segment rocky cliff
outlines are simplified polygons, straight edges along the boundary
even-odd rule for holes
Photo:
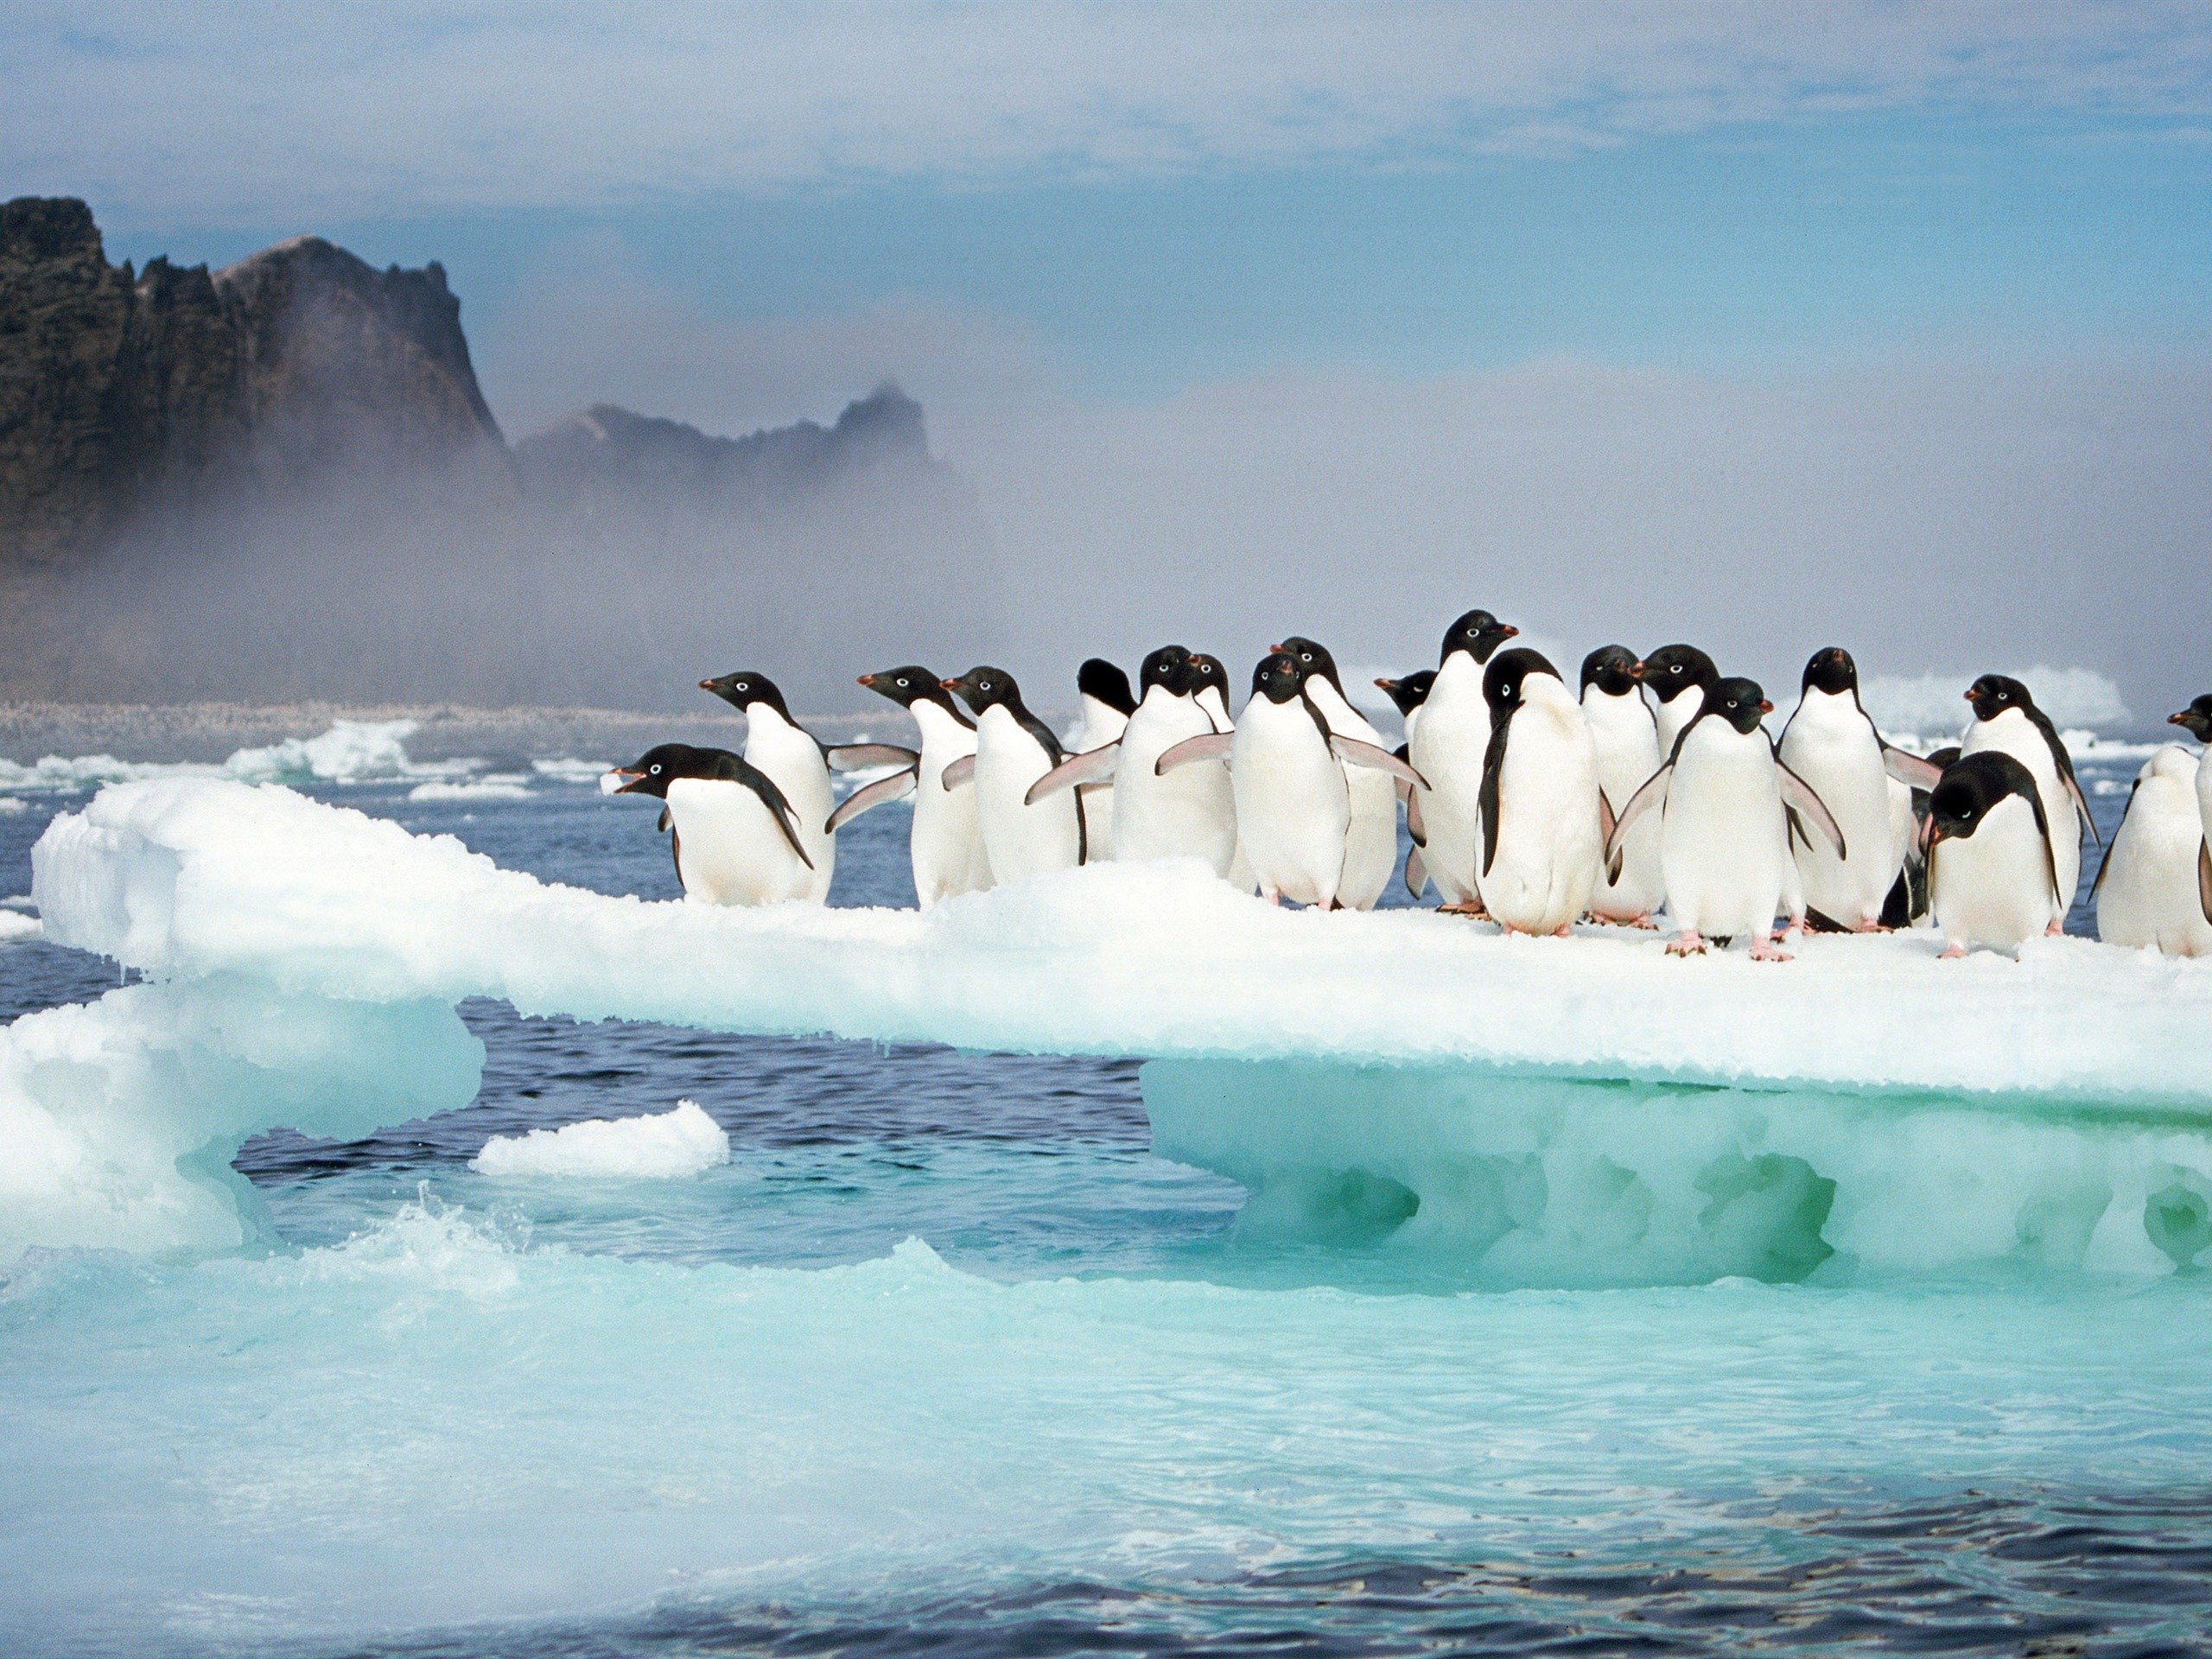
[[[378,271],[320,238],[295,238],[217,272],[153,259],[143,273],[109,264],[89,207],[74,199],[22,198],[0,206],[0,561],[22,565],[69,564],[135,524],[245,485],[260,493],[312,491],[335,478],[380,469],[506,468],[506,448],[475,381],[458,311],[441,267]]]

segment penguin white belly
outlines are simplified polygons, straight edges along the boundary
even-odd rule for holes
[[[737,782],[681,778],[670,785],[665,802],[677,842],[676,861],[687,899],[712,905],[748,906],[816,899],[814,875],[794,853],[766,804],[751,788]]]
[[[1002,706],[992,706],[979,719],[973,793],[993,880],[996,885],[1075,867],[1081,861],[1083,838],[1077,791],[1062,789],[1031,805],[1023,801],[1027,791],[1054,764],[1042,745]]]
[[[1233,792],[1243,851],[1263,893],[1279,893],[1299,903],[1325,905],[1336,899],[1342,875],[1351,812],[1343,766],[1329,750],[1306,708],[1298,700],[1278,705],[1255,696],[1236,728],[1231,766]]]
[[[977,820],[976,790],[972,781],[947,791],[941,784],[944,769],[957,760],[976,753],[976,732],[931,702],[917,702],[913,710],[922,739],[910,835],[910,856],[918,902],[923,907],[963,893],[983,890],[991,885],[990,870]]]
[[[1661,759],[1654,721],[1637,695],[1612,696],[1592,685],[1582,701],[1596,750],[1599,781],[1616,817],[1658,767]],[[1601,868],[1593,884],[1589,909],[1606,920],[1626,921],[1647,918],[1660,907],[1664,892],[1660,867],[1661,814],[1645,813],[1623,839],[1620,879],[1608,881]]]
[[[1490,712],[1482,695],[1482,670],[1465,652],[1454,652],[1440,669],[1408,747],[1411,764],[1427,783],[1420,798],[1426,838],[1422,861],[1446,903],[1471,903],[1478,893],[1477,875],[1480,785],[1491,731]]]
[[[1587,906],[1603,852],[1598,808],[1599,774],[1595,748],[1586,719],[1560,687],[1552,701],[1535,690],[1532,676],[1529,702],[1513,715],[1498,784],[1498,830],[1495,858],[1479,877],[1484,904],[1500,924],[1528,932],[1549,935],[1577,920]]]
[[[1086,861],[1104,862],[1116,855],[1115,805],[1116,781],[1077,786],[1083,800],[1087,838]],[[1096,698],[1086,696],[1083,698],[1084,723],[1076,744],[1075,753],[1084,753],[1116,741],[1123,735],[1129,716]]]
[[[2195,785],[2195,791],[2199,810],[2202,828],[2209,843],[2212,843],[2212,766],[2207,766],[2200,754]]]
[[[1662,829],[1662,866],[1668,912],[1679,925],[1710,938],[1764,934],[1771,929],[1783,902],[1788,861],[1777,774],[1763,732],[1745,735],[1705,721],[1684,741],[1669,784]]]
[[[783,720],[766,706],[757,705],[747,712],[747,735],[743,758],[777,785],[791,807],[800,842],[815,865],[807,896],[819,902],[826,899],[834,874],[836,840],[825,826],[836,803],[821,746],[809,734]]]
[[[2008,796],[1992,808],[1972,836],[1936,843],[1930,886],[1934,916],[1948,944],[1966,949],[1979,944],[2008,950],[2044,933],[2054,913],[2040,833],[2029,803],[2017,796]]]
[[[2018,760],[2033,778],[2051,835],[2053,859],[2063,901],[2069,909],[2079,885],[2082,860],[2080,817],[2070,794],[2058,773],[2050,746],[2038,728],[2017,709],[2009,709],[1991,721],[1974,721],[1961,742],[1962,755],[1995,748]]]
[[[1160,756],[1179,742],[1215,731],[1205,712],[1189,698],[1166,696],[1157,690],[1149,693],[1122,733],[1112,789],[1114,858],[1128,862],[1183,857],[1203,858],[1222,876],[1230,874],[1238,840],[1234,794],[1228,766],[1219,761],[1197,761],[1160,777],[1154,771]]]
[[[2212,925],[2204,919],[2198,891],[2197,859],[2203,836],[2198,794],[2204,776],[2196,760],[2177,746],[2168,745],[2144,768],[2124,819],[2113,837],[2095,900],[2099,938],[2107,943],[2189,957],[2212,955]]]
[[[1846,851],[1840,856],[1827,837],[1809,823],[1789,841],[1806,906],[1850,931],[1876,925],[1901,862],[1889,779],[1874,731],[1847,694],[1836,696],[1809,689],[1783,739],[1780,758],[1820,796],[1841,832]]]
[[[1694,686],[1679,693],[1670,701],[1659,701],[1655,714],[1655,723],[1658,747],[1662,761],[1671,756],[1680,735],[1703,707],[1705,693],[1702,688]]]
[[[1396,865],[1398,805],[1395,783],[1389,773],[1369,767],[1349,767],[1346,775],[1351,820],[1338,900],[1351,909],[1372,909],[1387,887]],[[1327,681],[1311,682],[1308,694],[1333,733],[1389,750],[1378,730],[1347,702]]]

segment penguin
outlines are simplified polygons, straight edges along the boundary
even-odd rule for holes
[[[1476,870],[1481,777],[1490,737],[1490,711],[1483,693],[1483,673],[1495,651],[1519,631],[1484,609],[1465,612],[1445,632],[1438,668],[1408,746],[1408,762],[1427,782],[1414,798],[1424,831],[1423,863],[1449,913],[1483,914]]]
[[[1842,647],[1830,646],[1813,653],[1802,673],[1800,699],[1777,744],[1777,757],[1818,793],[1835,818],[1851,853],[1847,859],[1834,854],[1825,841],[1793,830],[1790,841],[1807,910],[1817,925],[1844,932],[1879,931],[1885,904],[1901,874],[1916,827],[1912,786],[1932,789],[1940,774],[1928,763],[1888,744],[1860,704],[1855,662]]]
[[[1673,754],[1676,739],[1701,708],[1706,694],[1719,677],[1713,659],[1701,650],[1684,643],[1663,646],[1643,658],[1637,675],[1657,699],[1656,729],[1662,758]]]
[[[995,667],[978,665],[959,678],[943,682],[944,689],[959,695],[974,711],[977,723],[977,752],[971,760],[955,760],[944,775],[955,786],[972,776],[981,831],[994,883],[1001,885],[1028,876],[1077,867],[1085,861],[1087,848],[1085,804],[1079,791],[1061,791],[1030,805],[1024,799],[1031,786],[1067,758],[1057,736],[1025,706],[1014,677]]]
[[[2212,767],[2204,766],[2201,761],[2195,786],[2205,840],[2200,844],[2196,868],[2201,910],[2208,920],[2212,920]],[[2169,716],[2169,722],[2181,727],[2202,743],[2212,744],[2212,693],[2196,696],[2189,707]]]
[[[925,908],[958,894],[987,889],[991,884],[990,869],[978,826],[973,780],[957,786],[945,783],[946,770],[957,761],[971,762],[976,750],[976,730],[936,676],[918,664],[859,676],[858,683],[906,709],[918,729],[921,747],[915,767],[856,791],[831,816],[833,831],[874,805],[909,792],[915,797],[910,835],[910,859],[918,906]]]
[[[1307,692],[1308,671],[1291,652],[1277,651],[1261,659],[1253,672],[1253,690],[1232,733],[1197,735],[1161,753],[1154,768],[1163,778],[1188,766],[1228,758],[1242,854],[1248,858],[1262,894],[1272,905],[1284,899],[1325,910],[1343,908],[1338,896],[1352,828],[1352,800],[1346,767],[1373,769],[1419,780],[1410,767],[1377,746],[1332,731]]]
[[[1372,910],[1388,885],[1397,864],[1398,788],[1389,775],[1371,768],[1357,767],[1348,773],[1352,818],[1346,861],[1338,898],[1344,906],[1357,910]],[[1291,653],[1304,670],[1306,693],[1333,732],[1386,750],[1382,734],[1348,702],[1333,656],[1315,640],[1294,634],[1273,649]]]
[[[1997,749],[2013,755],[2036,779],[2039,799],[2050,830],[2060,887],[2065,900],[2050,931],[2061,932],[2078,886],[2082,858],[2080,830],[2086,825],[2101,845],[2063,743],[2047,715],[2035,705],[2030,690],[2018,680],[1999,675],[1983,675],[1965,694],[1974,712],[1961,743],[1962,757]]]
[[[1478,877],[1487,910],[1506,931],[1565,937],[1588,905],[1611,823],[1600,788],[1599,756],[1589,722],[1549,660],[1533,650],[1516,648],[1499,652],[1487,666],[1484,684],[1492,722],[1479,798],[1483,853]]]
[[[1099,658],[1086,658],[1078,670],[1077,686],[1084,724],[1074,745],[1077,753],[1097,751],[1118,740],[1137,704],[1127,674],[1116,664]],[[1084,786],[1083,795],[1089,848],[1085,861],[1105,861],[1114,857],[1113,784],[1109,781]]]
[[[1610,645],[1588,653],[1581,667],[1580,702],[1596,747],[1599,781],[1608,812],[1617,816],[1661,764],[1655,720],[1636,676],[1637,657],[1624,645]],[[1649,929],[1664,896],[1660,868],[1659,821],[1647,818],[1624,839],[1618,880],[1610,880],[1603,868],[1597,872],[1591,899],[1591,912],[1599,920]]]
[[[1436,677],[1436,670],[1424,669],[1397,678],[1378,677],[1374,681],[1375,685],[1384,692],[1398,712],[1408,744],[1418,722],[1419,715]]]
[[[601,786],[613,794],[644,794],[664,801],[663,826],[670,830],[676,871],[687,899],[720,906],[754,906],[796,901],[820,904],[823,888],[811,863],[801,820],[773,779],[734,753],[671,742],[653,747],[632,764],[607,773]]]
[[[2006,750],[1993,747],[1967,752],[1948,767],[1931,794],[1929,820],[1923,828],[1931,903],[1937,925],[1945,936],[1944,958],[1963,957],[1975,944],[2009,950],[2045,933],[2064,912],[2066,898],[2039,785],[2031,770]]]
[[[1235,725],[1228,707],[1230,683],[1225,666],[1218,658],[1205,653],[1190,653],[1188,672],[1193,689],[1191,695],[1209,718],[1217,733],[1229,733]]]
[[[1406,739],[1395,752],[1402,760],[1409,756],[1411,739],[1421,709],[1435,678],[1436,671],[1424,669],[1398,678],[1377,677],[1375,682],[1398,709]],[[1421,816],[1421,801],[1410,786],[1400,785],[1400,797],[1406,809],[1408,834],[1414,844],[1408,849],[1403,868],[1403,882],[1409,896],[1418,901],[1431,881],[1424,861],[1425,825]]]
[[[836,842],[829,822],[835,804],[830,766],[911,766],[917,758],[912,751],[873,744],[827,747],[792,720],[780,689],[764,674],[741,670],[698,682],[700,687],[734,706],[747,717],[744,759],[774,781],[797,815],[814,876],[816,899],[826,899],[834,872]]]
[[[2177,743],[2161,746],[2141,769],[2091,889],[2100,940],[2185,957],[2212,955],[2212,919],[2205,912],[2198,872],[2206,842],[2199,798],[2201,771],[2198,759]]]
[[[1774,924],[1796,883],[1787,843],[1787,815],[1791,810],[1842,852],[1843,836],[1815,792],[1778,760],[1761,720],[1772,708],[1756,681],[1731,677],[1703,689],[1698,710],[1681,731],[1668,760],[1623,810],[1605,848],[1609,874],[1618,868],[1630,830],[1648,810],[1661,811],[1661,864],[1668,910],[1680,931],[1667,950],[1672,955],[1702,954],[1708,940],[1749,934],[1754,960],[1789,960],[1774,939]]]

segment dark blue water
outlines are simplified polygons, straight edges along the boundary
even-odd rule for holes
[[[270,1133],[239,1154],[288,1248],[231,1262],[139,1263],[83,1253],[26,1263],[0,1284],[0,1634],[10,1650],[576,1655],[1920,1651],[2121,1655],[2212,1652],[2212,1303],[2192,1284],[1961,1283],[1840,1290],[1747,1285],[1595,1293],[1395,1294],[1354,1272],[1271,1277],[1236,1229],[1240,1188],[1152,1155],[1134,1064],[537,1020],[480,1003],[463,1010],[488,1054],[475,1104],[345,1146]],[[321,791],[555,880],[661,899],[677,893],[652,807],[547,782],[524,802],[410,803],[403,785]],[[493,1135],[665,1109],[693,1098],[731,1135],[732,1163],[686,1181],[493,1181],[468,1163]],[[90,999],[117,982],[111,965],[35,943],[0,948],[0,1014]],[[836,903],[911,903],[899,809],[865,817],[842,838]],[[62,798],[0,818],[0,893],[29,888],[27,848]],[[2091,795],[2107,830],[2123,796]]]

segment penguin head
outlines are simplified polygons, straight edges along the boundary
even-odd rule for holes
[[[1986,750],[1956,760],[1948,766],[1930,795],[1926,841],[1929,847],[1941,841],[1969,838],[2004,799],[2016,794],[2034,801],[2036,787],[2032,777],[2018,760],[1999,750]]]
[[[1803,671],[1800,690],[1806,691],[1818,690],[1829,695],[1857,694],[1858,678],[1854,662],[1848,652],[1839,646],[1829,646],[1819,651],[1809,658]]]
[[[1077,686],[1079,695],[1091,698],[1125,715],[1134,712],[1136,704],[1128,677],[1121,668],[1102,658],[1095,658],[1086,659],[1078,668]]]
[[[858,683],[910,709],[917,702],[930,702],[944,709],[965,722],[965,718],[954,704],[944,682],[921,664],[908,665],[859,676]]]
[[[1518,708],[1523,700],[1527,682],[1531,677],[1548,675],[1557,680],[1557,670],[1540,653],[1529,648],[1516,648],[1499,652],[1486,667],[1484,682],[1484,694],[1494,721],[1510,710]]]
[[[1700,716],[1709,714],[1725,720],[1739,733],[1747,736],[1758,729],[1764,716],[1774,709],[1757,682],[1743,677],[1718,678],[1710,689]]]
[[[1402,717],[1408,715],[1426,702],[1436,677],[1436,670],[1424,669],[1399,678],[1378,677],[1374,683],[1386,693]]]
[[[1005,671],[987,665],[977,665],[959,677],[941,682],[942,688],[962,697],[978,716],[995,706],[1020,707],[1020,694],[1014,678]]]
[[[1629,648],[1617,644],[1605,645],[1587,654],[1581,666],[1580,688],[1586,693],[1593,684],[1607,696],[1620,696],[1632,693],[1636,687],[1637,656]]]
[[[1694,689],[1713,689],[1719,679],[1716,665],[1707,653],[1688,644],[1673,644],[1652,652],[1637,664],[1637,677],[1653,690],[1663,704]]]
[[[1979,677],[1965,694],[1978,720],[1988,721],[2012,709],[2032,715],[2036,707],[2027,687],[2017,679],[1993,674]]]
[[[1189,655],[1185,664],[1182,690],[1194,698],[1209,688],[1219,692],[1225,701],[1229,685],[1225,667],[1220,659],[1209,654],[1193,652]]]
[[[628,766],[613,769],[607,777],[620,780],[609,792],[617,794],[635,793],[665,798],[669,785],[681,779],[712,776],[724,752],[678,743],[671,743],[656,746]]]
[[[699,686],[742,710],[757,704],[766,704],[788,721],[790,715],[782,693],[772,680],[755,671],[740,670],[699,682]]]
[[[1297,658],[1305,675],[1309,678],[1325,679],[1341,693],[1342,688],[1336,663],[1329,651],[1317,642],[1305,637],[1293,635],[1287,638],[1272,650],[1290,654]]]
[[[2169,722],[2182,727],[2201,742],[2212,742],[2212,693],[2198,696],[2186,709],[2168,716]]]
[[[1307,676],[1305,669],[1292,652],[1277,651],[1262,658],[1255,668],[1252,681],[1252,694],[1279,705],[1301,696]]]
[[[1188,690],[1184,683],[1191,658],[1188,650],[1178,644],[1160,646],[1147,655],[1141,664],[1139,681],[1140,691],[1147,693],[1156,685],[1172,693],[1181,694]]]
[[[1457,651],[1468,652],[1478,664],[1485,664],[1500,645],[1520,632],[1516,626],[1500,622],[1490,611],[1477,608],[1463,614],[1452,624],[1444,635],[1440,658],[1440,666]]]

